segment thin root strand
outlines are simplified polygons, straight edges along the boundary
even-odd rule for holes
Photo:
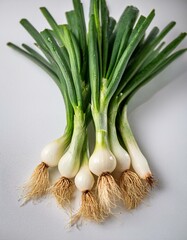
[[[50,189],[50,191],[54,196],[56,198],[57,202],[61,207],[65,208],[65,207],[70,205],[70,203],[74,189],[74,185],[71,180],[65,177],[61,177]]]
[[[89,191],[86,191],[82,193],[81,202],[81,206],[77,213],[73,216],[72,217],[71,222],[70,220],[70,225],[72,226],[78,222],[81,219],[89,220],[97,222],[101,222],[103,219],[103,217],[100,211],[98,202],[96,197],[93,192]]]
[[[127,209],[133,209],[137,207],[142,201],[144,197],[148,194],[148,190],[145,184],[144,185],[140,178],[135,172],[128,170],[123,172],[120,178],[119,184],[121,191],[124,204]]]
[[[22,205],[31,200],[36,200],[42,197],[46,194],[50,184],[49,182],[49,178],[48,165],[43,162],[36,167],[28,182],[23,186],[23,197],[21,198],[23,201]]]
[[[111,209],[116,207],[116,203],[118,199],[121,199],[121,193],[119,187],[115,181],[113,177],[110,173],[104,173],[100,176],[99,177],[97,183],[98,196],[100,209],[103,215],[107,216],[112,213],[111,210]]]

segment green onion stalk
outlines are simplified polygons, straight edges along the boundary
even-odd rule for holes
[[[74,12],[67,12],[66,14],[69,27],[65,25],[58,26],[51,14],[44,8],[42,8],[42,12],[53,29],[53,35],[48,31],[44,30],[43,34],[44,38],[48,40],[57,54],[55,54],[55,58],[59,65],[64,64],[63,55],[59,60],[60,52],[58,44],[63,44],[69,57],[69,61],[71,72],[69,75],[65,74],[64,76],[68,94],[74,113],[73,130],[73,134],[68,148],[65,154],[61,158],[58,164],[58,168],[61,175],[60,179],[51,187],[50,191],[55,197],[58,203],[63,207],[69,206],[75,187],[76,186],[82,193],[82,197],[81,206],[78,212],[72,218],[72,223],[76,222],[80,219],[90,219],[97,222],[102,220],[103,218],[97,202],[97,198],[92,190],[94,182],[93,176],[88,167],[88,156],[87,144],[87,126],[90,120],[90,94],[88,81],[86,81],[87,77],[87,50],[85,46],[86,44],[86,33],[84,15],[82,9],[82,4],[78,1],[73,1],[74,5]],[[75,176],[75,186],[72,180]],[[77,35],[77,27],[80,31]],[[62,68],[62,72],[64,73],[64,68]],[[58,38],[58,42],[54,40]]]
[[[127,208],[130,209],[134,208],[139,205],[139,204],[148,193],[147,185],[153,187],[155,180],[146,159],[140,150],[130,127],[127,116],[127,109],[128,103],[137,91],[151,80],[171,63],[183,54],[187,49],[182,49],[172,53],[174,49],[178,46],[185,37],[187,33],[182,33],[162,50],[160,42],[167,33],[172,29],[175,23],[171,22],[159,33],[154,34],[154,29],[142,44],[143,46],[142,50],[133,62],[126,69],[122,78],[121,84],[112,99],[109,110],[109,139],[112,150],[117,160],[117,165],[116,169],[121,173],[120,181],[119,181],[124,203]],[[129,154],[130,160],[126,154],[122,149],[124,148],[119,143],[116,127],[117,123],[121,138]],[[131,164],[134,171],[130,170]],[[117,116],[119,113],[119,119]]]
[[[87,31],[82,3],[78,0],[73,0],[73,10],[66,12],[67,24],[58,24],[46,8],[42,6],[41,11],[51,28],[38,32],[35,28],[27,19],[19,21],[32,37],[41,53],[26,44],[22,44],[22,48],[12,43],[8,43],[8,45],[31,60],[42,68],[54,81],[62,94],[66,111],[66,126],[62,136],[45,146],[41,153],[41,163],[37,166],[28,182],[24,187],[23,196],[24,203],[30,200],[35,200],[49,192],[55,197],[59,205],[65,208],[69,207],[75,187],[82,193],[80,208],[72,217],[70,224],[74,224],[80,219],[89,219],[99,222],[112,213],[112,209],[116,207],[118,200],[122,199],[127,209],[137,208],[154,184],[153,174],[145,157],[141,151],[132,132],[128,119],[128,104],[136,92],[151,80],[187,50],[185,49],[175,50],[187,34],[182,33],[167,45],[165,46],[164,38],[174,26],[176,22],[171,22],[161,31],[155,26],[147,35],[146,32],[155,15],[154,9],[147,16],[139,15],[139,10],[133,6],[127,6],[121,15],[118,21],[111,17],[105,0],[91,0],[88,29]],[[90,155],[88,137],[88,125],[92,118],[95,128],[95,145],[94,150]],[[49,168],[58,167],[61,177],[51,186],[49,179]],[[94,191],[95,174],[98,178],[96,186],[97,195]],[[118,182],[113,178],[116,172],[120,175]]]
[[[94,151],[91,156],[89,162],[90,170],[99,177],[97,185],[99,199],[101,208],[106,215],[110,214],[112,208],[116,206],[116,200],[122,197],[119,187],[111,174],[115,169],[117,165],[117,161],[109,143],[108,114],[108,108],[111,100],[120,85],[120,83],[126,67],[134,51],[142,39],[154,16],[154,10],[146,17],[140,16],[136,24],[136,22],[138,15],[138,9],[131,6],[125,9],[117,24],[113,26],[113,30],[111,32],[109,12],[105,1],[103,0],[99,6],[98,1],[93,1],[93,2],[90,12],[90,18],[88,36],[88,45],[90,73],[91,103],[92,114],[95,126],[96,136],[96,142]],[[129,159],[128,155],[125,151],[125,156]],[[122,30],[126,25],[125,32]],[[116,146],[120,146],[116,142]]]
[[[66,126],[63,135],[59,138],[46,145],[41,152],[41,162],[35,169],[28,182],[24,185],[23,190],[23,204],[31,200],[35,200],[45,195],[48,191],[50,184],[49,177],[49,173],[48,169],[53,168],[57,166],[60,159],[65,152],[68,147],[70,143],[73,130],[73,109],[70,103],[69,95],[68,97],[67,92],[67,86],[66,88],[64,77],[57,63],[54,59],[51,53],[51,50],[46,43],[45,39],[43,39],[42,34],[37,31],[31,24],[28,20],[22,19],[20,22],[25,29],[29,32],[36,42],[36,44],[40,50],[41,50],[45,57],[44,57],[38,52],[32,48],[25,44],[21,44],[23,48],[21,48],[12,43],[8,43],[8,46],[12,48],[25,56],[35,63],[45,71],[54,81],[58,87],[63,97],[65,105],[66,113]]]
[[[141,202],[147,194],[148,190],[146,186],[141,180],[141,179],[136,173],[136,172],[131,169],[131,157],[128,152],[126,146],[125,146],[120,143],[119,137],[117,131],[116,123],[117,113],[119,112],[119,108],[117,102],[116,105],[112,110],[112,105],[110,105],[109,121],[108,122],[109,141],[110,147],[116,159],[117,165],[116,163],[115,173],[119,178],[119,185],[122,197],[122,199],[126,208],[130,210],[136,208]],[[127,134],[123,132],[121,132],[125,135]],[[123,120],[122,123],[124,123]]]
[[[86,31],[84,15],[80,1],[73,1],[74,6],[74,10],[66,13],[67,19],[69,26],[65,25],[58,25],[54,19],[46,8],[41,8],[42,12],[53,30],[53,34],[48,30],[44,30],[42,34],[45,40],[49,41],[48,45],[53,53],[54,57],[60,68],[65,80],[65,84],[67,87],[67,93],[69,97],[74,114],[73,125],[73,132],[70,144],[67,150],[58,163],[58,168],[61,176],[51,188],[50,191],[55,197],[58,203],[63,207],[69,206],[74,189],[74,184],[72,180],[77,174],[80,168],[82,153],[85,142],[86,134],[87,134],[86,129],[89,122],[90,109],[90,105],[89,101],[90,97],[89,84],[88,86],[86,67],[87,69],[87,59],[86,36]],[[64,52],[61,51],[62,45],[64,48]],[[64,53],[67,55],[67,61],[64,54]]]
[[[100,222],[104,220],[104,216],[103,216],[99,206],[97,197],[93,188],[94,187],[95,179],[89,168],[89,145],[87,137],[86,136],[84,146],[82,152],[81,163],[80,168],[75,178],[75,185],[77,189],[81,192],[82,192],[81,199],[81,204],[79,210],[72,217],[70,223],[71,226],[75,224],[80,220],[84,219],[91,220],[96,222]]]
[[[87,126],[90,121],[90,108],[89,104],[90,94],[89,86],[87,80],[87,59],[86,36],[86,32],[84,16],[82,4],[77,0],[72,2],[74,3],[74,10],[66,13],[67,20],[69,25],[58,25],[55,20],[46,8],[42,7],[41,10],[53,30],[47,29],[39,33],[26,19],[21,20],[21,23],[35,40],[37,45],[44,55],[44,57],[36,51],[23,43],[23,49],[11,43],[8,43],[9,46],[21,53],[36,63],[50,75],[59,88],[63,96],[66,108],[67,125],[63,136],[45,147],[41,154],[43,161],[35,170],[27,187],[27,193],[24,197],[25,201],[38,198],[44,195],[48,190],[53,194],[60,205],[64,207],[70,202],[74,188],[72,178],[76,177],[76,186],[82,193],[82,201],[80,209],[77,214],[73,217],[77,222],[78,218],[86,218],[99,222],[101,218],[96,196],[91,189],[93,188],[94,178],[88,167],[87,129]],[[63,176],[53,185],[49,189],[49,176],[48,167],[54,167],[58,165],[59,173]]]

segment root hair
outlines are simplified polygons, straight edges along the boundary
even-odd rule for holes
[[[49,190],[56,199],[58,204],[62,207],[65,208],[65,207],[70,205],[70,203],[74,189],[74,185],[71,180],[65,177],[61,177]]]
[[[134,172],[130,170],[129,170],[122,172],[120,179],[119,184],[122,195],[123,201],[126,208],[130,210],[135,208],[141,203],[144,198],[148,193],[148,190],[146,186],[142,181],[138,175]]]
[[[29,201],[32,200],[37,200],[42,197],[46,194],[50,184],[49,181],[49,176],[48,165],[43,162],[36,167],[28,182],[23,185],[23,191],[21,199],[22,200],[23,200],[22,206],[23,205]]]
[[[103,219],[103,217],[100,211],[98,201],[94,193],[90,191],[84,191],[86,192],[82,192],[81,202],[81,206],[77,213],[71,217],[70,224],[72,226],[76,224],[79,220],[86,219],[84,220],[89,220],[97,222],[101,222]]]
[[[111,209],[116,207],[116,203],[118,199],[121,199],[121,193],[119,187],[113,177],[110,173],[104,173],[100,176],[99,177],[97,183],[98,196],[100,209],[103,215],[107,216],[112,213]]]

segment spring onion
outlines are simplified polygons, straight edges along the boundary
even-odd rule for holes
[[[66,125],[63,136],[45,146],[41,153],[41,163],[37,166],[28,182],[24,187],[23,202],[37,199],[48,193],[54,196],[61,207],[68,209],[71,205],[71,201],[75,188],[82,193],[80,207],[72,217],[69,224],[73,225],[82,218],[100,222],[110,215],[121,199],[127,209],[136,208],[148,194],[150,190],[154,185],[155,180],[147,160],[141,151],[133,134],[128,119],[128,104],[136,92],[162,71],[171,63],[183,54],[187,49],[175,50],[187,35],[182,33],[167,45],[163,38],[175,27],[175,22],[171,22],[161,31],[155,26],[147,35],[147,30],[152,22],[156,11],[151,11],[148,16],[139,15],[139,10],[133,6],[127,6],[120,17],[118,21],[111,17],[105,0],[90,0],[89,24],[87,28],[82,3],[78,0],[73,0],[73,10],[66,12],[67,24],[58,24],[48,10],[44,6],[40,10],[51,27],[38,32],[27,19],[22,19],[20,23],[34,39],[38,51],[25,44],[20,47],[12,43],[7,43],[10,47],[27,57],[43,69],[54,81],[62,94],[66,110]],[[88,126],[91,121],[95,125],[95,143],[93,152],[89,150]],[[53,185],[49,180],[49,168],[57,167],[61,176]],[[115,172],[119,175],[118,179],[114,178]]]
[[[73,215],[70,224],[73,225],[80,219],[88,219],[93,220],[97,222],[103,221],[103,217],[100,211],[99,206],[97,199],[97,198],[93,189],[95,181],[94,177],[89,168],[89,150],[88,146],[87,137],[86,140],[82,153],[82,159],[80,168],[75,178],[75,185],[80,192],[82,192],[81,203],[80,209],[79,209],[77,213]]]

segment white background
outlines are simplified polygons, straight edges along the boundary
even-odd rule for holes
[[[18,187],[28,178],[34,168],[40,161],[40,151],[44,145],[62,134],[65,124],[65,115],[63,102],[60,94],[55,85],[46,74],[31,62],[7,47],[6,42],[11,41],[17,44],[25,43],[32,44],[33,40],[19,24],[21,18],[26,17],[40,30],[48,26],[38,8],[45,5],[59,22],[65,22],[64,12],[72,9],[71,1],[59,0],[39,0],[35,1],[27,0],[0,0],[0,240],[28,240],[93,239],[104,240],[120,239],[135,240],[183,240],[187,239],[187,172],[187,58],[187,54],[183,56],[139,92],[130,103],[129,118],[132,128],[143,151],[150,163],[153,173],[159,180],[159,185],[141,207],[134,211],[130,212],[121,211],[121,213],[101,224],[86,223],[79,230],[75,227],[70,230],[66,229],[68,218],[63,210],[59,209],[53,199],[47,199],[38,204],[30,203],[20,208]],[[147,0],[114,0],[109,0],[109,5],[112,17],[118,18],[125,6],[131,4],[137,6],[143,14],[148,14],[152,8],[156,8],[156,16],[152,24],[163,28],[170,20],[177,20],[177,25],[166,39],[170,40],[183,31],[187,30],[186,0],[159,0],[155,1]],[[84,0],[83,2],[88,14],[88,1]],[[181,46],[187,47],[186,39]]]

